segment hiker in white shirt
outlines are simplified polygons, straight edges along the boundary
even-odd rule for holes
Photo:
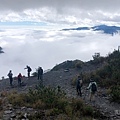
[[[92,77],[90,80],[90,82],[87,88],[88,89],[90,90],[90,97],[89,98],[91,102],[91,100],[95,101],[95,94],[97,91],[97,84]]]

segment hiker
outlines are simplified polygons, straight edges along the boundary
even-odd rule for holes
[[[76,88],[77,94],[81,96],[82,97],[81,89],[82,85],[82,80],[80,76],[78,76],[76,82]]]
[[[21,85],[22,76],[20,72],[17,77],[18,79],[18,86],[22,86]]]
[[[30,78],[30,72],[32,71],[31,67],[27,65],[26,68],[23,69],[27,69],[28,74],[28,78]]]
[[[90,97],[89,98],[91,102],[91,100],[95,101],[95,94],[97,91],[97,83],[94,81],[93,76],[90,80],[89,86],[86,88],[90,90]]]
[[[43,78],[43,71],[42,67],[39,67],[38,70],[38,80],[41,80],[42,82]]]
[[[13,74],[11,69],[8,74],[8,75],[10,82],[10,86],[14,85],[12,84],[13,82]]]
[[[42,67],[39,67],[38,70],[38,80],[41,80],[42,82],[43,78],[43,71]]]

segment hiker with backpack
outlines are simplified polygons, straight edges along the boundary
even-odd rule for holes
[[[38,67],[38,80],[42,80],[41,81],[43,80],[43,71],[42,67]]]
[[[23,69],[27,69],[28,77],[29,79],[30,77],[30,72],[32,71],[31,67],[27,65],[26,68]]]
[[[10,86],[13,86],[13,75],[12,70],[10,70],[7,76],[9,77],[10,82]]]
[[[82,84],[82,80],[80,76],[78,76],[76,82],[76,87],[77,95],[80,95],[82,98],[82,91],[81,93]]]
[[[93,101],[91,100],[95,101],[95,94],[97,91],[97,83],[94,81],[93,76],[90,80],[89,86],[86,88],[90,90],[90,101]]]

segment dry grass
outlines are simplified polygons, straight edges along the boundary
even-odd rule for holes
[[[22,93],[20,94],[15,91],[9,92],[9,94],[5,92],[2,93],[6,93],[2,95],[5,96],[6,100],[6,102],[5,103],[4,101],[4,105],[10,103],[14,109],[17,105],[17,107],[21,107],[25,106],[26,107],[30,107],[34,109],[39,111],[43,111],[44,112],[39,112],[36,114],[32,114],[31,116],[31,120],[34,119],[38,119],[40,116],[41,120],[43,117],[47,117],[49,119],[52,115],[54,119],[55,120],[79,120],[79,118],[82,120],[91,120],[91,118],[93,115],[93,108],[92,110],[91,106],[87,106],[85,105],[83,100],[79,99],[73,99],[67,98],[63,95],[60,95],[56,93],[59,91],[53,90],[50,88],[42,88],[44,89],[40,89],[33,91],[31,90],[30,92],[26,93]],[[4,100],[0,99],[0,105],[2,105],[3,103],[3,101]],[[86,116],[88,117],[83,117]],[[62,94],[61,92],[60,94]],[[51,104],[52,102],[52,106]],[[1,113],[2,115],[2,112]]]

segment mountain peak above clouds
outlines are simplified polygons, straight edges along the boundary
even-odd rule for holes
[[[0,47],[0,53],[4,53],[4,51],[2,49],[4,48]]]
[[[82,27],[74,28],[62,29],[63,31],[74,30],[87,30],[100,31],[104,33],[105,34],[110,34],[111,35],[118,34],[120,30],[120,27],[116,26],[112,26],[102,25],[97,25],[99,26],[87,27]]]

